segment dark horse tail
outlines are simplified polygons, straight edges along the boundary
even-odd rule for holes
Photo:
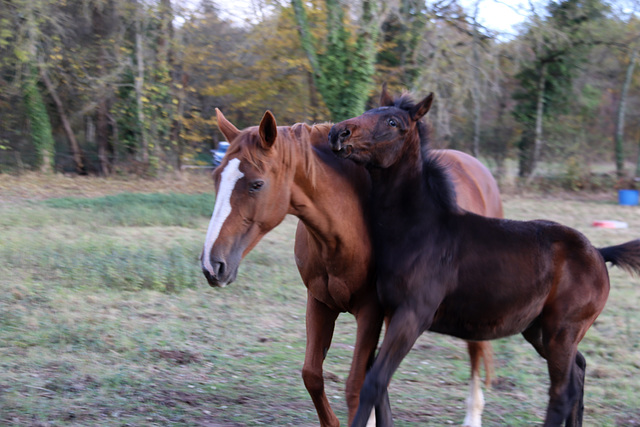
[[[612,264],[621,268],[632,274],[635,273],[640,275],[640,239],[630,241],[622,244],[598,249],[606,262],[611,262]]]

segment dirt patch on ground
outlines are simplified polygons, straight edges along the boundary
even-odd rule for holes
[[[0,174],[0,203],[9,203],[32,199],[38,200],[59,197],[98,197],[126,192],[141,193],[186,193],[191,194],[209,192],[213,192],[213,184],[209,170],[194,172],[186,172],[180,175],[167,175],[160,178],[149,179],[132,176],[103,178],[99,177],[56,174],[47,175],[38,173],[28,173],[17,176],[16,175]]]
[[[616,421],[616,425],[623,426],[640,426],[640,410],[638,410],[638,411],[634,413],[626,414],[619,416]]]
[[[166,350],[154,349],[150,352],[158,358],[166,360],[174,364],[180,365],[184,365],[192,363],[198,363],[201,359],[201,355],[192,353],[187,351],[179,350]]]

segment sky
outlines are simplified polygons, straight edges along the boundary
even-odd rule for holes
[[[514,26],[523,22],[526,16],[529,12],[529,2],[525,0],[480,0],[479,15],[478,20],[480,24],[490,29],[496,30],[502,33],[515,34]],[[464,7],[471,16],[477,0],[460,0],[460,4]]]
[[[522,22],[525,16],[529,11],[529,0],[480,0],[479,18],[479,22],[486,27],[507,34],[515,34],[515,29],[512,27]],[[222,14],[237,20],[253,15],[254,11],[251,5],[251,0],[218,0],[217,3],[222,10]],[[478,0],[459,0],[468,13],[472,14],[475,5]]]

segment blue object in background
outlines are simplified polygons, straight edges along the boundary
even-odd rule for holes
[[[217,167],[221,162],[229,146],[229,142],[224,141],[220,141],[222,142],[219,142],[218,147],[216,150],[210,150],[210,151],[212,155],[212,163],[214,167]]]
[[[639,194],[638,190],[630,190],[627,189],[623,190],[619,190],[618,193],[619,205],[628,205],[633,206],[638,205],[639,199]]]

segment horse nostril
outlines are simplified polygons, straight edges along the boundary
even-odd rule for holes
[[[219,280],[224,277],[226,270],[226,262],[219,260],[211,259],[208,267],[204,262],[202,265],[202,271],[206,278],[210,281],[215,280]]]
[[[215,277],[220,278],[224,276],[226,269],[226,265],[223,261],[220,261],[216,262],[212,262],[212,266],[214,271]]]
[[[351,135],[351,131],[347,129],[346,129],[341,132],[340,131],[339,137],[340,135],[341,140],[345,140],[346,139]]]

